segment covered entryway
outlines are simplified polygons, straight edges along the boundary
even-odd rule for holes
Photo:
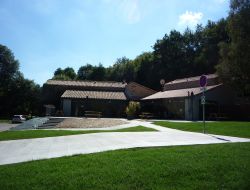
[[[116,92],[94,91],[86,91],[66,90],[62,96],[61,96],[63,104],[63,109],[65,116],[76,116],[76,117],[80,116],[80,117],[84,116],[85,111],[97,111],[102,113],[102,116],[109,117],[117,117],[123,115],[124,112],[127,104],[127,99],[124,93],[122,92]]]

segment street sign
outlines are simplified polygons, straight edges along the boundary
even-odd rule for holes
[[[201,104],[204,105],[206,101],[205,100],[205,96],[203,96],[205,95],[201,96]]]
[[[201,104],[202,104],[203,112],[203,131],[204,135],[206,133],[205,120],[205,93],[207,82],[207,77],[204,75],[203,74],[200,78],[200,86],[202,89]]]
[[[205,92],[206,91],[206,87],[200,87],[200,91],[204,92],[203,91]]]
[[[202,75],[200,78],[199,83],[200,81],[200,87],[204,87],[202,88],[206,87],[207,83],[207,79],[206,75]]]
[[[161,79],[160,82],[161,85],[164,85],[165,84],[165,80],[163,79]]]

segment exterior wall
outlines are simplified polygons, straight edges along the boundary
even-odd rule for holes
[[[79,110],[75,110],[76,112],[66,110],[69,108],[64,108],[65,106],[69,107],[66,102],[64,106],[64,101],[63,97],[62,99],[61,97],[63,93],[67,90],[79,90],[100,91],[108,91],[121,92],[125,92],[125,93],[128,98],[128,100],[140,100],[140,99],[153,94],[155,91],[149,88],[143,86],[134,82],[132,82],[126,85],[125,83],[121,85],[121,87],[112,86],[112,82],[109,87],[101,87],[95,86],[95,81],[93,81],[93,86],[89,86],[65,85],[58,85],[46,83],[43,86],[43,97],[44,99],[43,104],[51,104],[55,106],[55,111],[63,109],[65,115],[77,115]],[[119,101],[121,102],[119,103],[115,103],[114,107],[118,107],[121,103],[122,107],[118,109],[123,110],[124,104],[127,105],[127,101]],[[109,100],[101,100],[101,102],[109,102]],[[73,103],[70,107],[74,107]],[[110,105],[111,104],[108,104],[103,107]],[[111,102],[114,100],[110,100]],[[105,103],[100,103],[103,104]]]
[[[198,120],[199,118],[199,111],[200,97],[195,97],[195,96],[193,97],[189,97],[185,98],[185,120]]]
[[[205,92],[206,100],[215,101],[216,101],[220,104],[225,105],[229,105],[234,103],[235,101],[236,95],[234,91],[227,87],[223,85],[209,91]],[[200,94],[199,96],[201,96]]]
[[[96,91],[94,90],[101,91],[109,91],[120,92],[124,92],[125,88],[125,87],[103,87],[94,87],[76,86],[58,85],[52,85],[45,83],[43,86],[42,90],[42,94],[44,99],[44,104],[50,104],[55,105],[56,109],[57,110],[61,108],[61,104],[60,106],[61,101],[61,97],[66,90],[87,90]]]
[[[206,113],[206,118],[209,118],[210,113],[215,112],[213,113],[217,113],[220,111],[219,108],[225,106],[229,105],[233,105],[235,100],[236,95],[233,90],[223,85],[209,91],[205,92],[206,102],[207,104],[205,105]],[[189,97],[185,98],[185,119],[188,120],[198,120],[203,118],[201,118],[202,106],[200,102],[200,101],[202,94],[199,94],[192,99],[191,101],[191,97]]]
[[[163,104],[167,112],[166,118],[167,116],[167,118],[178,119],[185,119],[185,99],[181,98],[178,98],[174,99],[165,99],[163,100]]]
[[[63,111],[65,116],[71,116],[71,100],[67,99],[63,99]]]
[[[162,99],[150,100],[146,100],[141,102],[141,112],[148,112],[153,113],[154,117],[157,118],[176,119],[185,119],[185,100],[182,98],[177,98],[173,99]]]
[[[55,114],[55,108],[47,107],[46,106],[45,115],[47,116],[51,116]]]
[[[154,113],[157,113],[157,109],[165,114],[161,114],[162,117],[172,119],[198,120],[202,119],[202,110],[201,99],[202,93],[200,94],[183,98],[177,98],[161,99],[157,100],[159,101],[153,100],[142,101],[146,103],[148,102],[155,105]],[[230,110],[228,110],[228,107],[231,108],[235,101],[236,96],[233,90],[223,85],[217,87],[206,92],[205,93],[206,98],[205,113],[207,119],[211,118],[210,116],[216,113],[221,113],[226,114],[230,118]],[[159,103],[156,104],[156,102],[161,102]]]

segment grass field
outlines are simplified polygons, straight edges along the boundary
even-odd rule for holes
[[[133,127],[115,130],[93,130],[81,131],[59,130],[33,130],[13,131],[8,131],[0,132],[0,141],[9,140],[23,139],[38,138],[48,137],[59,136],[73,135],[82,134],[94,133],[107,132],[138,132],[157,131],[154,129],[141,126],[135,126],[137,127]]]
[[[206,125],[206,129],[207,133],[230,136],[241,137],[250,138],[250,122],[207,122]],[[201,122],[175,122],[159,121],[155,121],[154,124],[159,125],[165,127],[177,129],[185,131],[199,132],[203,132],[203,123]]]
[[[122,190],[129,189],[141,189],[145,190],[154,189],[242,189],[250,189],[250,143],[229,143],[225,144],[185,146],[154,148],[146,148],[112,151],[100,153],[59,158],[16,164],[0,166],[0,189],[49,189],[92,189],[90,190],[101,189],[107,190],[116,189]]]

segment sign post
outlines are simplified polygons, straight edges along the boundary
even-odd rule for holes
[[[205,93],[207,82],[207,77],[204,75],[203,74],[200,78],[200,87],[202,88],[202,92],[201,103],[203,106],[202,105],[203,109],[203,131],[204,135],[206,133],[205,124]]]

